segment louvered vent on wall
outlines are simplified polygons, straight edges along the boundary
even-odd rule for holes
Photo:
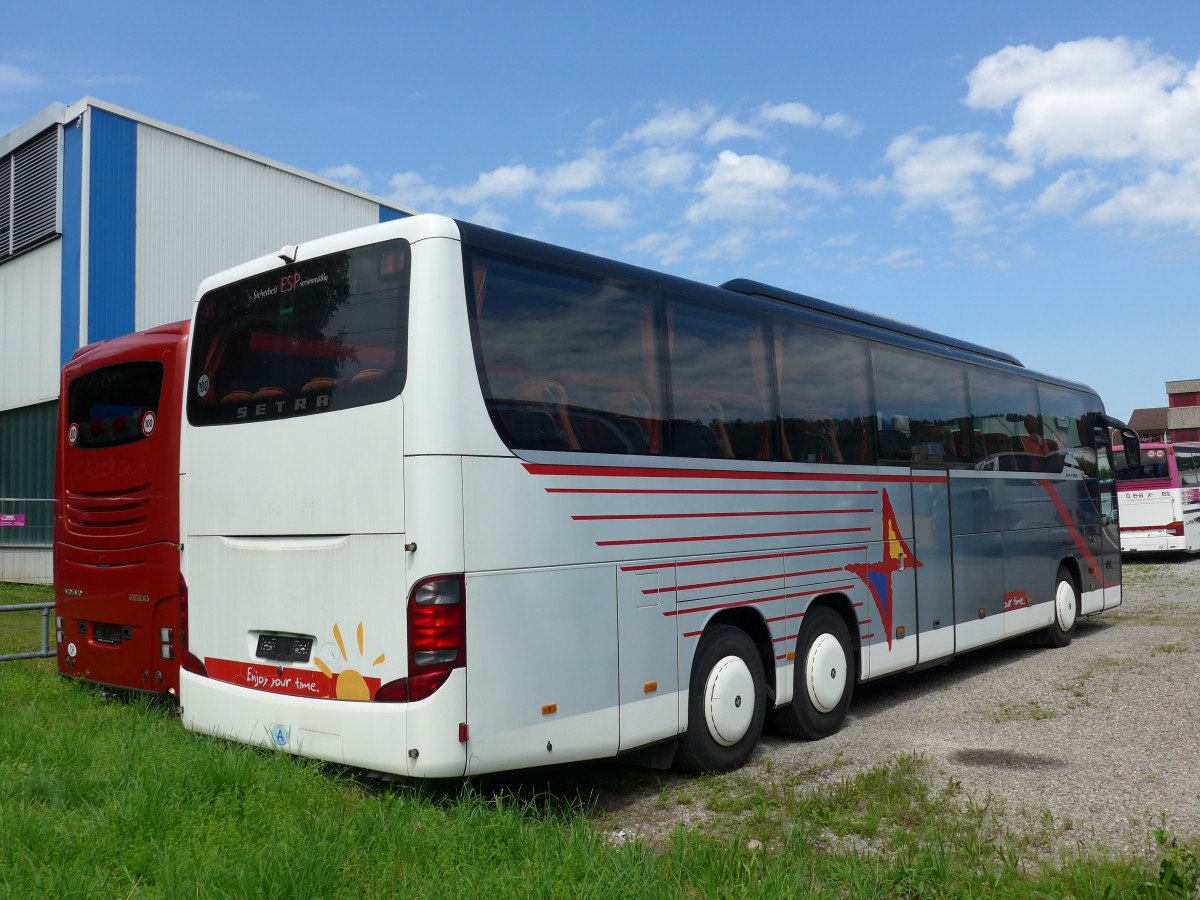
[[[12,208],[11,195],[12,173],[12,155],[0,159],[0,261],[6,258],[12,254],[11,241],[11,224]]]
[[[58,187],[59,127],[45,132],[0,160],[0,259],[20,252],[58,233]]]

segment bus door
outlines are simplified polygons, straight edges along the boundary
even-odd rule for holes
[[[917,607],[918,664],[953,655],[955,649],[952,520],[948,471],[914,469],[912,483],[913,530],[917,564],[915,568]]]
[[[617,566],[618,663],[620,720],[619,748],[624,750],[661,739],[675,737],[679,732],[680,713],[679,680],[678,647],[681,629],[676,616],[676,570],[673,564]]]
[[[1114,463],[1109,445],[1104,440],[1097,440],[1098,504],[1101,518],[1099,540],[1098,564],[1103,588],[1103,608],[1108,609],[1121,604],[1121,567],[1119,517]]]

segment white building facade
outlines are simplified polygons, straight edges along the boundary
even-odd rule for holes
[[[288,244],[407,215],[412,212],[381,199],[92,98],[69,105],[55,104],[0,138],[0,581],[51,582],[53,529],[53,471],[60,368],[79,346],[189,317],[196,286],[207,275]]]

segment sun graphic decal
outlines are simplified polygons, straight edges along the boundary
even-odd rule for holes
[[[846,565],[845,569],[859,578],[867,587],[878,610],[889,649],[893,641],[893,575],[908,568],[918,568],[922,566],[902,537],[888,493],[884,490],[882,496],[882,519],[883,553],[881,561]]]
[[[328,663],[316,656],[313,662],[330,681],[331,695],[338,700],[365,701],[371,700],[381,683],[379,678],[364,677],[358,670],[346,668],[336,674]],[[349,657],[340,628],[336,623],[332,630],[343,662],[349,663]],[[358,654],[361,659],[364,654],[364,632],[363,625],[360,621],[356,633]],[[376,666],[385,662],[385,654],[380,653],[370,665]]]

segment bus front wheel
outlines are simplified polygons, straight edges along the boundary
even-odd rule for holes
[[[827,606],[810,607],[798,637],[794,666],[794,689],[792,703],[773,711],[772,724],[781,732],[791,737],[816,740],[829,736],[842,728],[850,705],[856,678],[855,660],[849,631],[841,616]]]
[[[1054,647],[1063,647],[1070,644],[1075,631],[1079,609],[1079,594],[1073,578],[1065,566],[1059,566],[1053,600],[1053,622],[1046,634],[1046,645]]]
[[[693,661],[688,704],[688,725],[679,746],[677,760],[681,767],[692,772],[726,772],[742,766],[750,757],[759,739],[765,716],[765,678],[762,662],[753,641],[740,629],[720,624],[703,636]]]

